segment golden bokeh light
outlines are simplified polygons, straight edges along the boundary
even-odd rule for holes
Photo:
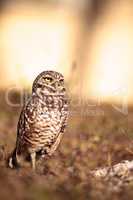
[[[132,95],[132,90],[129,86],[132,82],[131,74],[132,70],[133,59],[132,55],[133,49],[133,41],[132,37],[133,33],[132,23],[133,21],[131,5],[125,1],[120,5],[116,4],[111,5],[107,10],[103,16],[98,22],[95,29],[95,32],[92,43],[93,43],[92,49],[91,62],[91,73],[92,71],[91,88],[92,96],[100,96],[104,100],[119,100],[123,99],[123,96],[127,96],[129,98],[130,95]]]
[[[73,55],[73,43],[70,41],[75,40],[74,32],[76,31],[76,23],[75,16],[63,10],[44,9],[37,13],[36,8],[32,8],[32,13],[28,14],[28,11],[24,11],[20,9],[20,11],[15,12],[7,13],[3,16],[2,33],[3,46],[5,51],[5,55],[7,59],[4,59],[4,67],[7,68],[7,73],[11,72],[10,77],[13,77],[11,81],[12,83],[16,82],[22,84],[29,85],[37,75],[39,73],[44,70],[55,70],[59,71],[63,73],[67,76],[69,70],[69,66],[71,66],[71,62]]]
[[[133,30],[132,26],[133,22],[132,10],[133,5],[130,1],[122,0],[120,4],[118,1],[110,2],[100,15],[91,23],[91,18],[87,21],[80,11],[75,12],[74,7],[70,8],[71,6],[67,7],[63,6],[63,2],[61,6],[42,6],[37,7],[33,5],[28,6],[25,2],[21,7],[17,5],[8,9],[3,13],[2,18],[1,40],[0,42],[1,48],[0,52],[2,56],[1,64],[3,67],[1,78],[1,87],[15,84],[23,86],[29,86],[38,73],[44,70],[56,70],[64,74],[67,79],[70,83],[71,88],[71,92],[79,94],[79,89],[80,87],[80,92],[89,98],[97,99],[97,97],[106,101],[121,101],[123,96],[128,98],[128,101],[132,100],[133,96],[132,85],[133,80],[132,75],[132,71],[133,59],[132,55],[133,49],[133,38],[132,40]],[[78,70],[72,71],[72,63],[77,62]]]

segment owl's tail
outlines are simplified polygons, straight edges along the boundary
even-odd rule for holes
[[[10,169],[19,168],[20,166],[17,159],[16,147],[10,156],[9,155],[8,162],[8,167],[12,168]]]

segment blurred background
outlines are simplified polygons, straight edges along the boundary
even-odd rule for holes
[[[19,0],[0,0],[0,22],[1,26],[0,33],[0,65],[1,69],[0,78],[0,88],[8,88],[9,86],[26,87],[31,87],[32,82],[34,79],[41,71],[49,69],[56,70],[62,72],[70,86],[71,93],[77,94],[81,94],[84,96],[95,99],[100,97],[103,101],[120,101],[126,95],[128,102],[132,102],[133,96],[132,81],[133,83],[132,70],[133,58],[132,54],[133,50],[133,16],[132,14],[133,4],[132,0],[77,0]]]
[[[122,190],[109,190],[113,186],[108,185],[102,181],[95,180],[90,177],[89,171],[98,167],[111,166],[123,160],[132,160],[133,154],[133,109],[132,105],[133,101],[133,0],[0,0],[0,199],[4,200],[11,199],[22,200],[49,200],[53,199],[74,200],[92,199],[96,200],[129,199],[133,199],[133,184],[124,187],[122,183]],[[45,70],[55,70],[61,72],[65,77],[71,104],[70,109],[70,116],[67,129],[60,146],[54,156],[50,159],[46,160],[42,160],[37,169],[37,174],[33,174],[29,167],[23,168],[19,171],[6,169],[6,161],[15,144],[17,124],[22,105],[31,91],[32,82],[40,72]],[[109,181],[113,185],[117,184]]]

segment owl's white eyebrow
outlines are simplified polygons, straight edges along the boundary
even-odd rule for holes
[[[42,78],[53,78],[49,75],[46,76]]]

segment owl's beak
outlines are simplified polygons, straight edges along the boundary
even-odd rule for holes
[[[54,83],[56,84],[55,85],[56,91],[61,92],[62,92],[63,87],[60,85],[58,81]]]
[[[58,92],[60,90],[60,86],[58,82],[59,81],[55,82],[55,87]]]

